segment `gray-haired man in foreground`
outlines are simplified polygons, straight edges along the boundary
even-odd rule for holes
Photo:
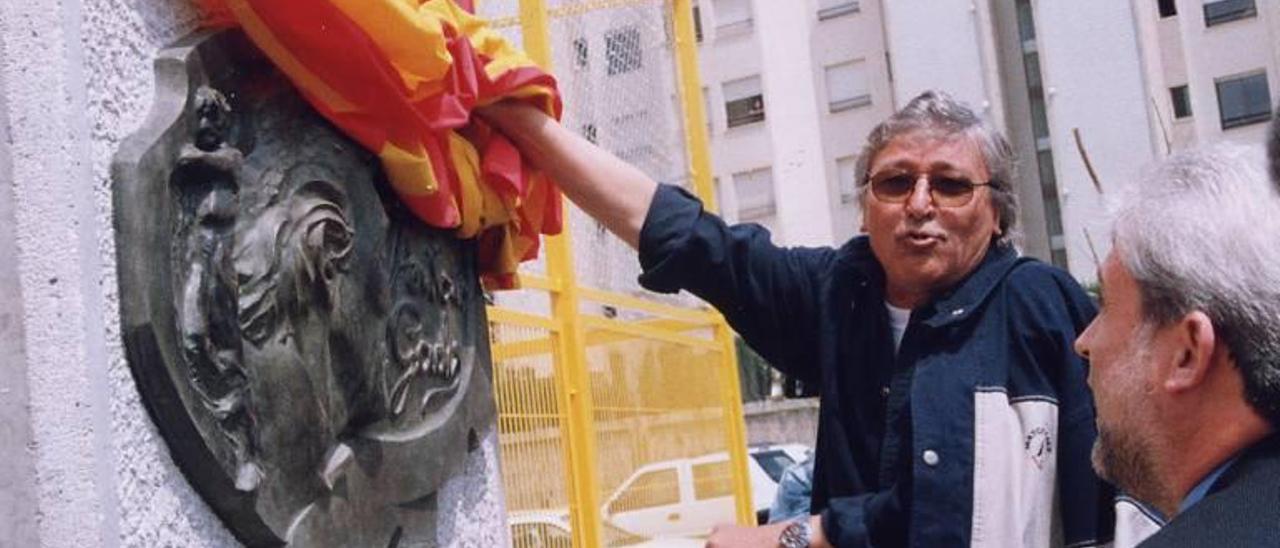
[[[1099,435],[1093,454],[1095,470],[1128,493],[1156,508],[1172,521],[1140,546],[1280,546],[1280,439],[1274,428],[1280,421],[1280,229],[1280,197],[1260,155],[1238,147],[1222,147],[1177,154],[1155,168],[1122,203],[1115,221],[1113,248],[1101,268],[1102,309],[1075,345],[1091,363],[1089,383],[1095,394]],[[1273,172],[1280,174],[1280,142],[1272,135]]]

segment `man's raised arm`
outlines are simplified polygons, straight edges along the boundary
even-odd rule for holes
[[[639,170],[570,131],[540,110],[514,102],[503,102],[478,109],[478,114],[512,140],[524,155],[556,181],[566,196],[587,213],[634,248],[638,248],[640,232],[657,186],[656,182]]]

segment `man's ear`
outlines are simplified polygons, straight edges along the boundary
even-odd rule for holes
[[[1214,356],[1217,340],[1217,334],[1209,317],[1201,311],[1191,311],[1167,329],[1167,343],[1176,346],[1176,352],[1170,358],[1169,366],[1163,383],[1166,390],[1174,393],[1193,389],[1202,384],[1214,365]]]

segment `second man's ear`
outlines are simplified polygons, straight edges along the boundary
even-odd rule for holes
[[[1170,391],[1179,392],[1192,389],[1201,385],[1215,364],[1215,351],[1217,347],[1217,335],[1211,319],[1203,312],[1196,310],[1186,314],[1169,328],[1175,330],[1169,334],[1169,344],[1177,345],[1176,352],[1163,385]]]

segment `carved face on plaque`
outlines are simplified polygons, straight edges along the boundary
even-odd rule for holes
[[[180,467],[238,537],[249,545],[389,545],[435,543],[435,493],[445,478],[457,472],[479,429],[493,420],[485,319],[471,244],[417,222],[388,193],[377,160],[321,119],[238,33],[195,36],[160,54],[156,108],[145,126],[120,148],[114,167],[122,307],[129,362],[146,403]]]

